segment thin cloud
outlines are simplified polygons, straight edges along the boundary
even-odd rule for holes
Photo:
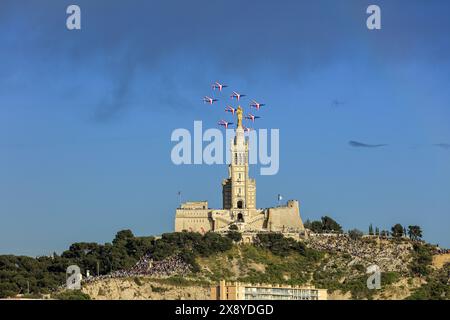
[[[439,144],[434,144],[434,146],[439,147],[443,149],[445,149],[450,150],[450,144],[446,143],[437,143]]]
[[[353,147],[360,148],[375,148],[387,146],[387,144],[368,144],[360,142],[354,141],[349,141],[349,145]]]
[[[331,103],[332,107],[337,108],[345,104],[345,102],[337,99],[334,99]]]
[[[355,60],[360,53],[376,52],[378,58],[382,51],[378,48],[389,48],[381,59],[386,63],[405,62],[405,57],[414,61],[422,59],[426,61],[446,60],[450,42],[443,36],[436,41],[435,35],[450,27],[450,21],[446,17],[450,4],[431,4],[418,1],[408,4],[409,9],[433,18],[440,23],[410,25],[411,12],[403,10],[403,4],[388,0],[383,6],[386,14],[395,14],[395,19],[388,15],[391,31],[366,43],[367,31],[364,27],[365,7],[360,0],[340,2],[329,0],[303,2],[291,0],[281,6],[274,2],[262,2],[255,12],[254,4],[235,0],[214,2],[203,0],[198,6],[202,11],[188,2],[177,3],[177,12],[183,12],[180,16],[174,12],[172,3],[167,1],[141,2],[137,5],[124,5],[120,2],[103,0],[93,1],[79,0],[82,12],[89,13],[89,18],[82,21],[82,32],[68,32],[64,27],[54,28],[56,21],[64,21],[64,7],[51,0],[43,0],[36,3],[26,4],[15,1],[0,1],[0,17],[9,17],[0,21],[0,38],[9,40],[0,55],[4,59],[17,55],[35,67],[24,70],[24,78],[43,91],[49,87],[38,70],[47,70],[56,66],[66,67],[51,80],[69,74],[75,78],[83,77],[86,66],[93,66],[90,72],[94,77],[109,76],[111,92],[101,91],[90,97],[90,83],[79,88],[78,95],[89,97],[96,122],[105,122],[125,114],[136,97],[136,73],[152,74],[168,60],[178,68],[172,75],[175,82],[190,64],[196,69],[196,63],[205,57],[220,72],[250,74],[254,71],[258,72],[270,61],[274,68],[284,75],[297,78],[300,73],[304,76],[340,62],[348,53],[348,47],[355,48]],[[188,108],[178,108],[179,103],[148,104],[152,109],[165,110],[169,107],[181,112]],[[228,21],[227,30],[218,37],[212,26],[218,21]],[[2,72],[6,77],[17,74],[17,65],[9,64]],[[38,29],[23,36],[22,30],[28,30],[29,25],[39,25]],[[256,24],[247,17],[250,11],[256,20],[266,19],[264,24]],[[166,92],[160,91],[157,95],[173,95],[174,88],[164,88]],[[237,6],[241,8],[230,16],[229,9]],[[342,101],[336,100],[332,107],[342,106]],[[10,30],[15,30],[20,36],[10,35]],[[258,54],[254,54],[255,48],[263,48]],[[105,72],[102,66],[112,62]],[[308,43],[308,51],[303,47],[302,43]],[[172,74],[164,70],[158,74]],[[207,16],[203,12],[215,12]],[[180,55],[173,59],[173,53]],[[22,88],[22,84],[18,82],[17,87]],[[61,86],[69,85],[62,81]],[[418,47],[423,50],[411,50]]]

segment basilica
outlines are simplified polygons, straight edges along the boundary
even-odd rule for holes
[[[251,242],[257,232],[280,232],[292,237],[296,238],[305,233],[299,210],[299,202],[295,200],[289,200],[286,205],[271,208],[261,209],[256,208],[256,180],[249,177],[249,166],[248,161],[249,143],[244,134],[244,129],[242,123],[242,109],[238,106],[237,113],[237,126],[234,137],[231,143],[231,162],[228,168],[228,178],[222,181],[223,209],[209,209],[207,201],[191,201],[183,203],[176,209],[175,220],[175,232],[188,231],[204,233],[209,231],[220,232],[227,232],[231,230],[242,231],[244,242]]]

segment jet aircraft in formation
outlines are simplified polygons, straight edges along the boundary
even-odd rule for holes
[[[245,115],[245,119],[251,120],[253,122],[256,120],[254,119],[258,119],[261,117],[257,116],[254,115],[250,113],[246,116]]]
[[[225,127],[225,129],[228,129],[228,126],[234,123],[230,122],[228,122],[224,120],[220,120],[218,123],[218,125]]]
[[[220,91],[221,93],[223,89],[229,86],[217,81],[211,84],[211,89]],[[254,108],[258,111],[266,104],[260,103],[253,99],[250,104],[250,108]],[[230,96],[231,99],[235,99],[239,102],[241,98],[245,97],[247,96],[236,91],[232,91],[232,93]],[[203,99],[204,102],[211,105],[218,101],[219,99],[208,96],[205,96]],[[225,109],[224,111],[232,114],[233,116],[237,112],[237,108],[235,108],[230,105],[226,105]],[[228,122],[222,119],[222,120],[218,121],[218,126],[222,126],[226,129],[234,123]],[[253,122],[257,119],[261,118],[260,116],[256,116],[250,113],[243,118]],[[249,132],[254,129],[243,126],[244,132]]]
[[[203,99],[204,102],[207,103],[211,104],[211,106],[214,102],[218,101],[218,99],[212,98],[208,96],[205,96]]]
[[[222,91],[222,89],[228,87],[228,85],[225,85],[218,82],[216,82],[212,84],[212,87],[214,90],[217,89],[220,91]]]

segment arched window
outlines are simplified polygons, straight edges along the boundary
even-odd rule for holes
[[[240,209],[244,208],[243,207],[243,201],[241,200],[240,199],[237,203],[237,207]]]
[[[239,222],[244,222],[243,215],[242,213],[238,213],[237,220]]]
[[[236,152],[235,154],[235,163],[237,166],[238,162],[238,156]]]

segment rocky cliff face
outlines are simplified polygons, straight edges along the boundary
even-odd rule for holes
[[[365,267],[374,264],[378,265],[383,272],[397,272],[404,274],[408,274],[408,266],[411,261],[411,255],[413,246],[411,242],[407,240],[401,241],[397,241],[382,239],[375,237],[369,237],[357,240],[353,240],[347,236],[316,236],[310,238],[307,242],[308,246],[316,250],[323,252],[334,253],[344,255],[349,258],[348,267],[359,264]]]
[[[99,300],[204,300],[210,299],[210,288],[197,285],[183,286],[163,284],[159,280],[143,277],[139,278],[127,279],[128,278],[104,279],[90,283],[84,286],[82,291],[88,294],[92,299]]]

